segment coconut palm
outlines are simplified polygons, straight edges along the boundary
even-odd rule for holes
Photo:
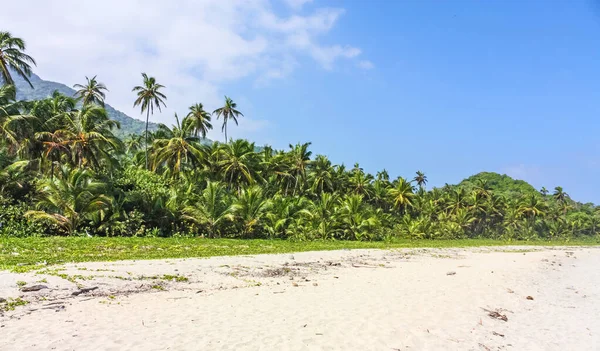
[[[400,176],[395,182],[395,186],[389,189],[388,192],[391,198],[394,205],[397,209],[402,210],[413,205],[413,199],[415,195],[413,191],[413,187],[410,182]]]
[[[242,185],[249,185],[254,183],[256,179],[256,166],[258,163],[258,156],[254,150],[254,143],[249,143],[248,141],[240,139],[228,144],[223,144],[219,150],[220,160],[218,164],[222,172],[223,178],[232,188],[236,188],[240,193]]]
[[[196,223],[206,226],[209,237],[220,237],[220,227],[224,222],[233,220],[233,216],[231,212],[231,205],[224,187],[221,183],[208,181],[206,188],[202,192],[196,201],[186,206],[183,211],[184,215],[183,217]]]
[[[160,128],[163,132],[164,137],[157,137],[154,141],[151,169],[156,171],[158,167],[164,166],[170,176],[177,176],[183,169],[190,168],[194,165],[199,165],[203,158],[202,148],[197,137],[194,137],[191,132],[193,125],[188,123],[187,125],[181,125],[176,113],[175,116],[177,125],[170,129],[162,124]]]
[[[297,144],[293,146],[289,144],[290,149],[291,149],[288,155],[290,163],[290,173],[294,180],[294,186],[293,195],[295,195],[297,191],[300,187],[306,183],[306,171],[311,161],[310,158],[312,152],[307,150],[311,143],[306,143],[302,144]]]
[[[145,144],[145,161],[146,169],[149,169],[148,150],[148,137],[149,115],[154,113],[154,108],[157,108],[162,113],[161,106],[166,107],[165,100],[168,98],[160,91],[164,86],[157,83],[155,77],[149,77],[146,73],[142,73],[143,81],[143,85],[134,87],[132,91],[138,94],[133,106],[140,106],[142,115],[146,111]]]
[[[261,225],[264,218],[272,202],[266,199],[261,188],[257,186],[253,186],[246,189],[243,189],[232,206],[231,211],[235,218],[241,221],[242,225],[242,230],[243,236],[248,237],[252,236],[257,228]]]
[[[212,129],[211,116],[208,112],[203,109],[203,105],[200,103],[194,105],[189,108],[190,112],[188,114],[184,119],[182,123],[184,125],[191,124],[191,129],[196,137],[201,136],[205,139],[208,131]]]
[[[91,171],[79,168],[71,169],[63,168],[61,177],[51,179],[45,178],[38,184],[39,200],[37,204],[38,210],[27,211],[25,215],[30,218],[48,222],[61,228],[66,234],[71,235],[88,219],[98,211],[106,209],[111,205],[112,199],[105,194],[106,184],[95,180]]]
[[[68,147],[70,152],[72,165],[79,167],[89,167],[97,169],[102,165],[111,167],[116,164],[115,153],[120,152],[123,146],[121,140],[112,133],[112,129],[121,127],[118,122],[110,119],[107,114],[106,110],[96,105],[87,105],[78,110],[74,110],[57,117],[60,118],[61,128],[52,133],[52,140],[60,140],[61,144]],[[38,133],[42,138],[50,133]]]
[[[6,31],[0,31],[0,75],[5,85],[16,85],[9,71],[13,70],[29,84],[32,89],[33,86],[29,79],[32,73],[31,69],[31,65],[36,65],[35,60],[30,56],[24,53],[26,46],[25,41],[17,37],[13,37],[11,33]]]
[[[413,181],[416,182],[419,187],[422,188],[425,186],[428,180],[427,181],[427,176],[422,172],[417,170],[415,178],[414,177]]]
[[[25,102],[21,101],[16,101],[16,88],[12,85],[0,86],[0,146],[6,147],[9,154],[14,155],[19,154],[25,156],[34,136],[35,126],[37,123],[37,118],[30,114],[21,112],[25,109]]]
[[[331,162],[326,156],[321,155],[317,155],[314,161],[310,164],[309,181],[311,185],[311,189],[313,192],[317,192],[317,194],[321,194],[326,191],[331,191],[333,188],[333,170]]]
[[[553,194],[553,198],[557,200],[558,202],[563,203],[564,203],[569,196],[568,195],[566,192],[564,192],[563,188],[559,186],[556,186]]]
[[[92,104],[97,104],[104,107],[105,91],[108,91],[107,87],[104,84],[97,81],[95,76],[90,79],[86,75],[86,84],[75,84],[73,88],[78,89],[74,95],[82,101],[83,105]]]
[[[238,124],[238,118],[241,116],[245,116],[241,112],[237,110],[237,104],[229,97],[225,96],[225,102],[224,106],[217,109],[212,113],[216,115],[218,120],[221,116],[223,119],[222,131],[224,132],[225,138],[225,143],[229,142],[228,141],[227,136],[227,124],[230,119],[234,121],[237,126]]]

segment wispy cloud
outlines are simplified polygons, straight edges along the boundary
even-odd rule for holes
[[[357,63],[357,65],[358,67],[366,70],[369,70],[374,68],[374,64],[371,61],[367,60],[362,60]]]
[[[132,116],[140,115],[132,106],[133,97],[131,87],[140,83],[140,72],[148,72],[168,88],[168,108],[154,120],[169,123],[175,110],[182,114],[191,103],[202,102],[210,109],[217,107],[223,98],[222,84],[242,79],[253,79],[257,86],[289,76],[307,57],[325,69],[331,69],[342,60],[352,60],[354,65],[364,68],[366,60],[359,61],[361,50],[346,43],[324,44],[320,40],[337,24],[345,10],[332,8],[316,8],[308,12],[301,8],[312,0],[285,0],[293,14],[285,16],[277,13],[269,0],[246,1],[242,0],[181,0],[175,6],[169,2],[158,0],[107,0],[99,2],[68,0],[47,1],[25,0],[3,4],[0,16],[1,28],[27,40],[29,53],[38,60],[37,72],[44,78],[71,84],[81,81],[85,75],[95,75],[110,87],[108,102]],[[248,115],[248,125],[264,126],[269,124]],[[250,127],[249,133],[257,127]]]

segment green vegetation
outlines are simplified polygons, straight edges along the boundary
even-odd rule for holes
[[[12,299],[13,298],[9,298],[5,301],[0,303],[0,311],[10,311],[15,310],[16,307],[21,306],[27,305],[29,302],[20,298]]]
[[[332,243],[325,240],[406,242],[417,239],[490,239],[503,241],[526,240],[595,240],[599,233],[600,207],[574,202],[560,186],[551,194],[545,189],[538,191],[525,182],[494,173],[482,173],[467,179],[458,185],[427,189],[427,176],[419,170],[414,179],[399,177],[392,180],[385,169],[375,175],[367,173],[357,164],[350,168],[334,164],[324,155],[313,157],[309,143],[290,145],[287,151],[258,146],[246,140],[227,140],[223,143],[207,143],[202,137],[212,128],[211,116],[200,103],[193,104],[184,118],[173,126],[160,125],[153,131],[144,129],[144,135],[130,135],[123,141],[118,137],[119,123],[111,118],[104,102],[106,87],[94,77],[79,85],[70,97],[59,92],[38,100],[17,100],[16,89],[7,69],[0,92],[0,236],[175,237],[172,241],[143,242],[121,240],[105,241],[67,241],[70,250],[46,252],[58,241],[21,241],[26,247],[14,257],[2,247],[3,264],[69,261],[99,259],[207,256],[217,254],[257,253],[275,251],[359,247],[370,247],[366,244]],[[167,102],[166,88],[149,75],[143,74],[143,84],[133,88],[131,100],[147,118]],[[217,248],[219,241],[198,243],[177,239],[190,237],[261,239],[288,239],[294,242],[320,240],[324,242],[298,245],[289,243],[253,241]],[[224,105],[213,112],[216,119],[222,119],[222,130],[226,136],[228,121],[236,122],[243,114],[231,98],[225,97]],[[0,41],[0,51],[34,64],[24,56],[25,44],[11,36],[9,40]],[[22,67],[16,75],[30,76],[28,69],[19,62],[8,65]],[[18,245],[19,241],[7,240],[3,245]],[[36,247],[38,242],[45,242],[48,247]],[[382,248],[389,244],[371,244]],[[139,242],[140,248],[128,246]]]
[[[398,239],[391,242],[331,241],[314,241],[302,242],[287,240],[254,239],[250,240],[191,238],[127,238],[121,237],[107,238],[55,237],[41,238],[37,237],[17,238],[6,238],[0,238],[0,270],[28,271],[41,268],[36,273],[57,276],[70,281],[89,278],[84,276],[69,276],[56,269],[44,268],[48,265],[72,262],[109,261],[132,259],[153,259],[202,257],[286,253],[309,251],[369,248],[376,249],[465,247],[507,245],[515,242],[486,239],[428,240],[418,240]],[[520,245],[597,245],[599,240],[588,238],[568,241],[539,241],[519,242]],[[157,276],[152,278],[169,280],[186,278],[181,276]]]

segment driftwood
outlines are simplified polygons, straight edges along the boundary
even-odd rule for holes
[[[25,286],[20,289],[23,292],[31,292],[38,291],[43,289],[47,289],[49,288],[45,285],[35,285],[31,286]]]
[[[491,311],[486,309],[482,309],[487,312],[488,312],[488,316],[492,318],[501,320],[507,322],[508,320],[507,316],[497,311]]]
[[[84,288],[81,289],[72,293],[72,296],[77,296],[81,294],[82,294],[98,289],[97,285],[96,287]]]

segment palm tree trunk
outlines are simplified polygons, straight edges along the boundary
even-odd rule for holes
[[[225,117],[224,118],[224,131],[225,139],[225,143],[226,145],[228,141],[227,134],[227,124],[226,120],[227,121]]]
[[[149,170],[148,161],[148,133],[149,115],[149,109],[147,109],[147,116],[145,130],[145,166],[146,170]]]

